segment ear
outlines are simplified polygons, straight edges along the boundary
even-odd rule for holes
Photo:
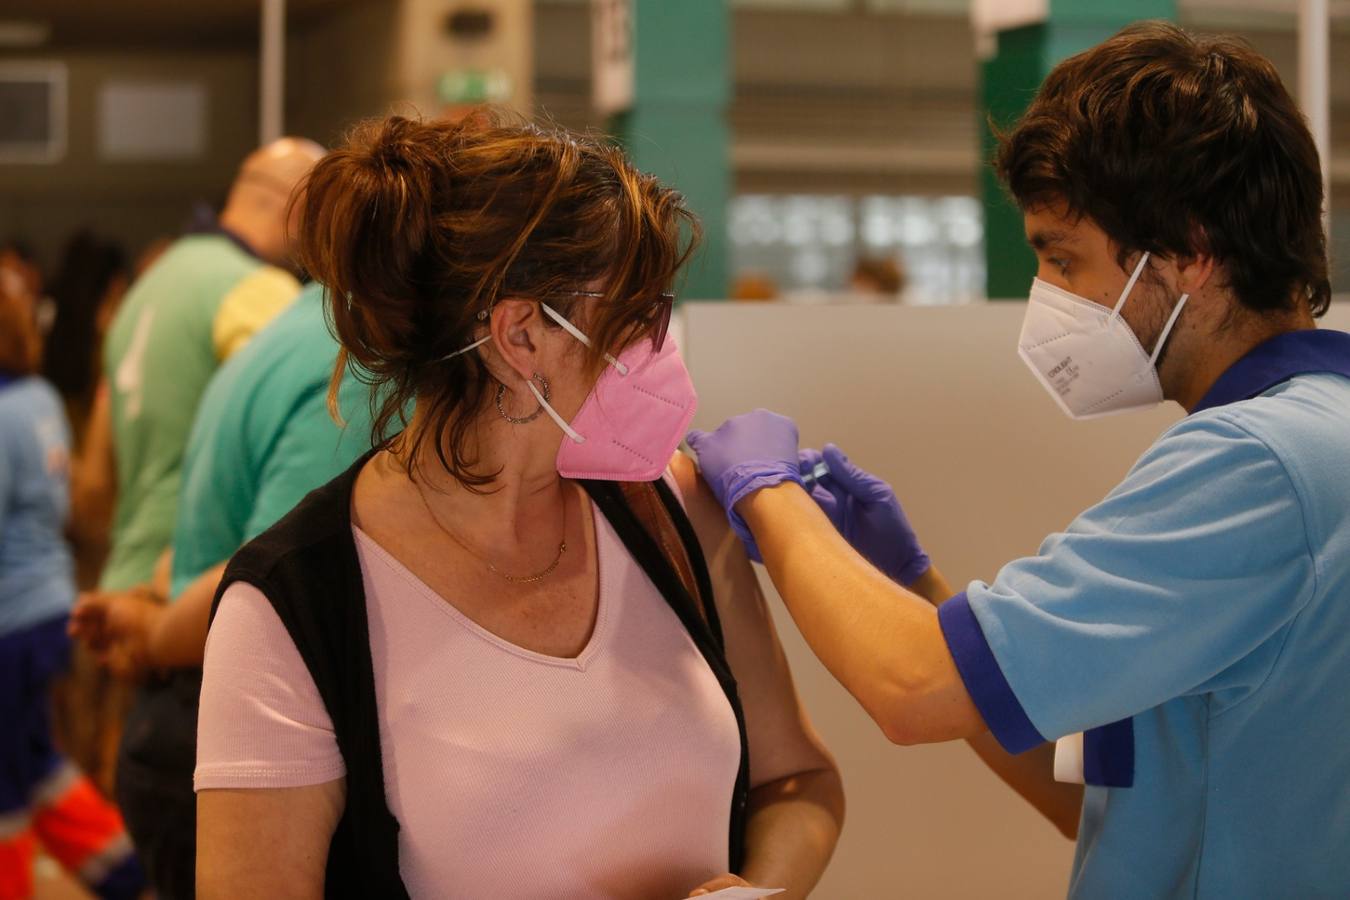
[[[1174,259],[1178,275],[1178,288],[1180,292],[1193,295],[1202,290],[1214,274],[1218,264],[1210,250],[1210,243],[1203,228],[1193,224],[1191,230],[1191,245],[1195,252],[1189,255],[1180,255]]]
[[[493,308],[489,326],[493,344],[502,361],[522,379],[527,381],[540,369],[538,357],[543,326],[538,304],[530,301],[507,299],[498,302]]]
[[[1176,258],[1175,263],[1178,275],[1178,289],[1183,293],[1195,295],[1206,285],[1213,275],[1217,267],[1216,259],[1208,253],[1200,253],[1192,256]]]

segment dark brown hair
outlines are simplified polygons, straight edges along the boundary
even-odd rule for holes
[[[424,440],[433,440],[444,469],[473,489],[491,483],[494,473],[476,472],[467,446],[475,418],[491,395],[490,375],[475,352],[444,360],[445,356],[473,342],[478,315],[503,298],[543,299],[571,320],[582,302],[593,344],[587,361],[593,366],[648,331],[647,313],[691,253],[699,231],[680,194],[635,169],[616,146],[562,131],[508,120],[504,114],[487,111],[456,124],[394,117],[363,123],[350,134],[344,147],[319,161],[298,198],[303,216],[298,248],[303,267],[325,286],[329,316],[342,348],[329,396],[333,395],[348,364],[373,387],[374,444],[388,447],[403,431],[410,464]],[[562,295],[603,278],[605,298],[581,301]],[[414,400],[424,403],[427,415],[409,430],[408,412]]]
[[[1073,214],[1093,219],[1119,248],[1121,261],[1139,249],[1176,258],[1202,252],[1212,255],[1227,273],[1228,287],[1244,306],[1259,312],[1293,311],[1305,303],[1314,316],[1324,314],[1330,301],[1326,241],[1322,218],[1323,187],[1318,153],[1301,113],[1270,62],[1241,40],[1225,37],[1195,37],[1165,21],[1131,25],[1109,40],[1055,66],[1019,123],[999,137],[996,169],[1023,210],[1063,201]]]
[[[19,278],[8,272],[0,272],[0,374],[19,377],[35,374],[41,365],[41,341],[30,302],[17,291]]]

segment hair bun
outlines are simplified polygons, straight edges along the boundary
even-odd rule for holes
[[[384,166],[401,167],[409,164],[408,154],[412,150],[408,137],[418,123],[401,116],[393,116],[386,120],[383,124],[373,135],[367,148],[367,154],[372,161]]]
[[[410,290],[433,229],[432,174],[437,164],[430,143],[419,134],[430,126],[401,117],[393,117],[361,124],[351,134],[344,149],[328,154],[312,171],[303,200],[303,231],[299,254],[306,271],[338,296],[349,298],[353,340],[343,342],[362,366],[377,374],[412,362],[419,342],[419,311],[415,291]]]

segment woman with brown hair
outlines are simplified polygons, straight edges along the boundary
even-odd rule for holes
[[[677,193],[635,170],[616,148],[562,133],[480,119],[459,125],[392,119],[367,125],[314,169],[303,204],[302,262],[328,289],[329,313],[348,365],[372,383],[376,448],[237,555],[226,573],[206,653],[199,736],[199,889],[204,897],[676,897],[753,883],[805,897],[822,873],[840,832],[843,798],[838,772],[802,709],[755,577],[723,514],[686,457],[674,452],[696,404],[691,383],[667,330],[675,276],[691,250],[696,224]]]

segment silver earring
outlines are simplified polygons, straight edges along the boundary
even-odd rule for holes
[[[506,386],[500,382],[495,397],[495,405],[501,417],[513,425],[527,424],[537,419],[543,411],[543,406],[539,405],[533,413],[525,417],[514,417],[507,413],[503,404]],[[536,372],[532,374],[532,379],[540,385],[542,394],[546,401],[551,399],[551,394],[549,382],[542,374]]]

